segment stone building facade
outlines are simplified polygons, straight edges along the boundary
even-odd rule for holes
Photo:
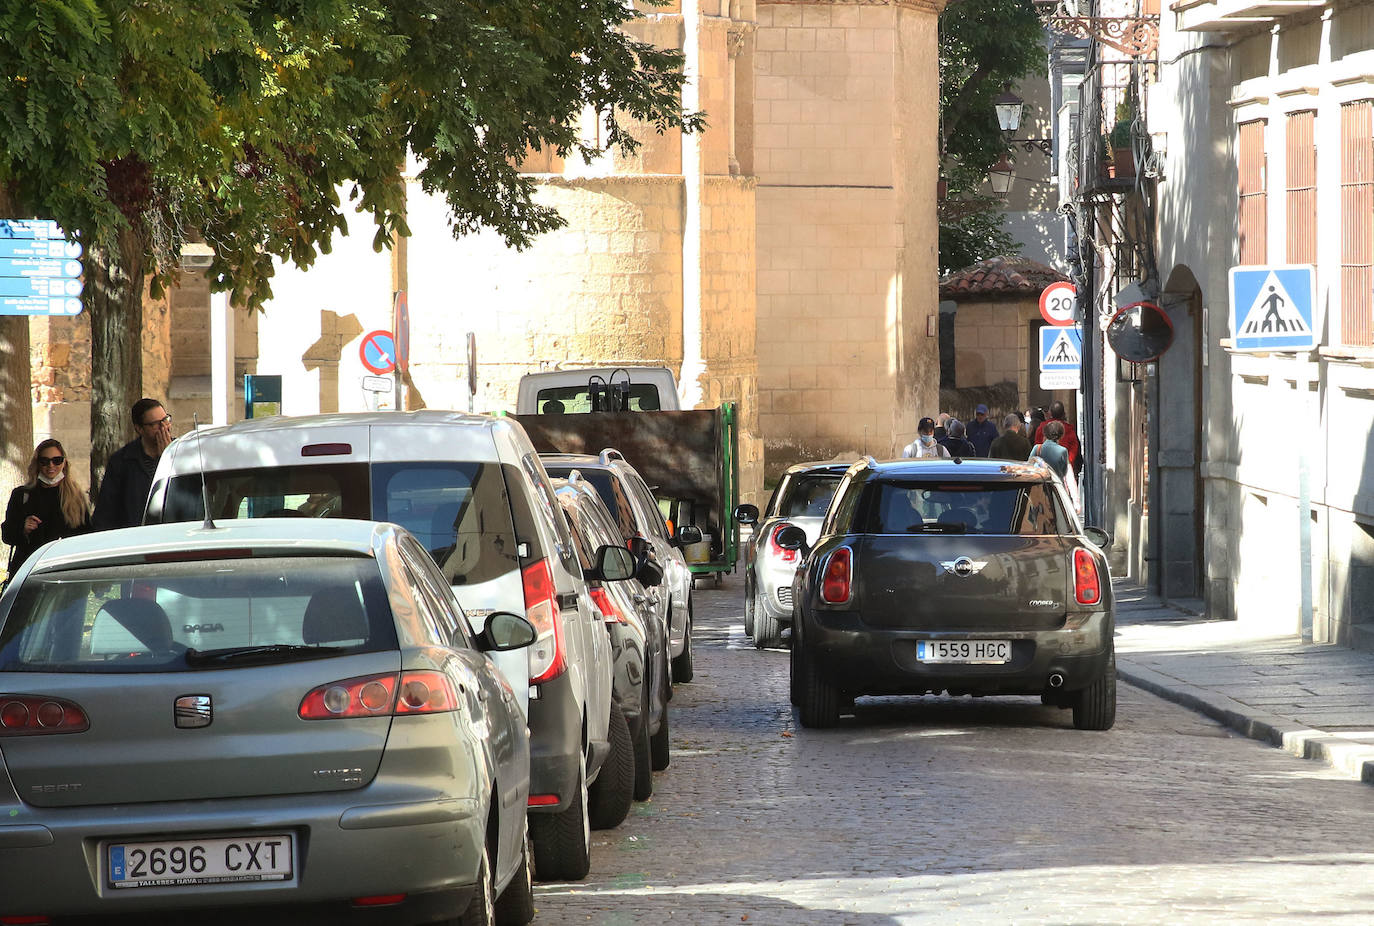
[[[632,26],[640,37],[685,52],[684,108],[707,112],[709,128],[696,134],[642,132],[643,146],[632,156],[609,155],[591,164],[533,151],[521,168],[536,182],[540,202],[555,206],[569,223],[518,253],[487,232],[454,240],[442,204],[410,182],[407,219],[413,234],[388,253],[373,253],[365,218],[308,272],[281,266],[263,313],[237,317],[235,379],[241,391],[243,373],[280,374],[286,415],[368,408],[360,346],[369,332],[390,329],[394,292],[407,292],[411,323],[409,407],[511,409],[522,373],[565,365],[664,364],[677,373],[687,408],[737,401],[741,409],[741,493],[748,500],[764,500],[764,452],[779,467],[804,457],[866,451],[884,456],[910,440],[919,412],[934,408],[938,381],[935,212],[938,0],[672,0]],[[195,409],[208,409],[211,368],[204,282],[189,278],[165,300],[146,302],[145,393],[165,397],[180,434]],[[36,387],[35,436],[61,435],[81,457],[88,443],[89,339],[84,319],[32,323]],[[476,396],[468,395],[467,334],[477,341]],[[581,126],[590,138],[601,128],[589,112]]]

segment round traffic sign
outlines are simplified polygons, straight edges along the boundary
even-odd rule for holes
[[[1039,309],[1042,316],[1048,324],[1056,326],[1068,326],[1073,324],[1076,305],[1076,287],[1071,282],[1059,281],[1048,285],[1042,292],[1039,299]]]
[[[380,375],[390,373],[396,368],[396,349],[394,337],[389,331],[378,330],[369,333],[363,338],[360,348],[361,361],[366,369],[375,374]]]

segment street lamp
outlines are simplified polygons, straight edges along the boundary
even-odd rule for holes
[[[1014,172],[1014,165],[1004,154],[997,164],[989,170],[989,181],[994,194],[998,197],[1005,199],[1009,192]]]
[[[993,100],[1000,129],[1010,140],[1019,129],[1022,117],[1024,101],[1010,90],[1008,85]]]
[[[1006,85],[1003,91],[993,98],[993,102],[999,126],[1009,146],[1020,145],[1027,153],[1037,149],[1048,156],[1053,151],[1052,138],[1032,138],[1018,139],[1014,137],[1020,127],[1023,113],[1024,101],[1010,90],[1010,85]]]

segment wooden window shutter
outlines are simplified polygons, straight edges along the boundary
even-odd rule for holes
[[[1238,160],[1239,172],[1238,263],[1242,265],[1262,265],[1268,263],[1267,250],[1267,234],[1266,157],[1264,143],[1266,120],[1258,120],[1240,124]]]
[[[1374,120],[1374,101],[1362,100],[1343,105],[1341,115],[1341,220],[1342,242],[1341,271],[1341,341],[1348,345],[1374,346]]]
[[[1315,129],[1315,112],[1310,110],[1290,114],[1287,118],[1286,135],[1286,216],[1287,261],[1292,264],[1315,264],[1317,260],[1317,202]]]

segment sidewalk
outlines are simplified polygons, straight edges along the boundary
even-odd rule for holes
[[[1243,622],[1208,620],[1200,600],[1163,602],[1140,587],[1115,581],[1118,675],[1123,681],[1204,714],[1245,735],[1281,748],[1293,755],[1323,761],[1350,778],[1374,783],[1374,653],[1303,643],[1298,636],[1276,636],[1247,629]]]

